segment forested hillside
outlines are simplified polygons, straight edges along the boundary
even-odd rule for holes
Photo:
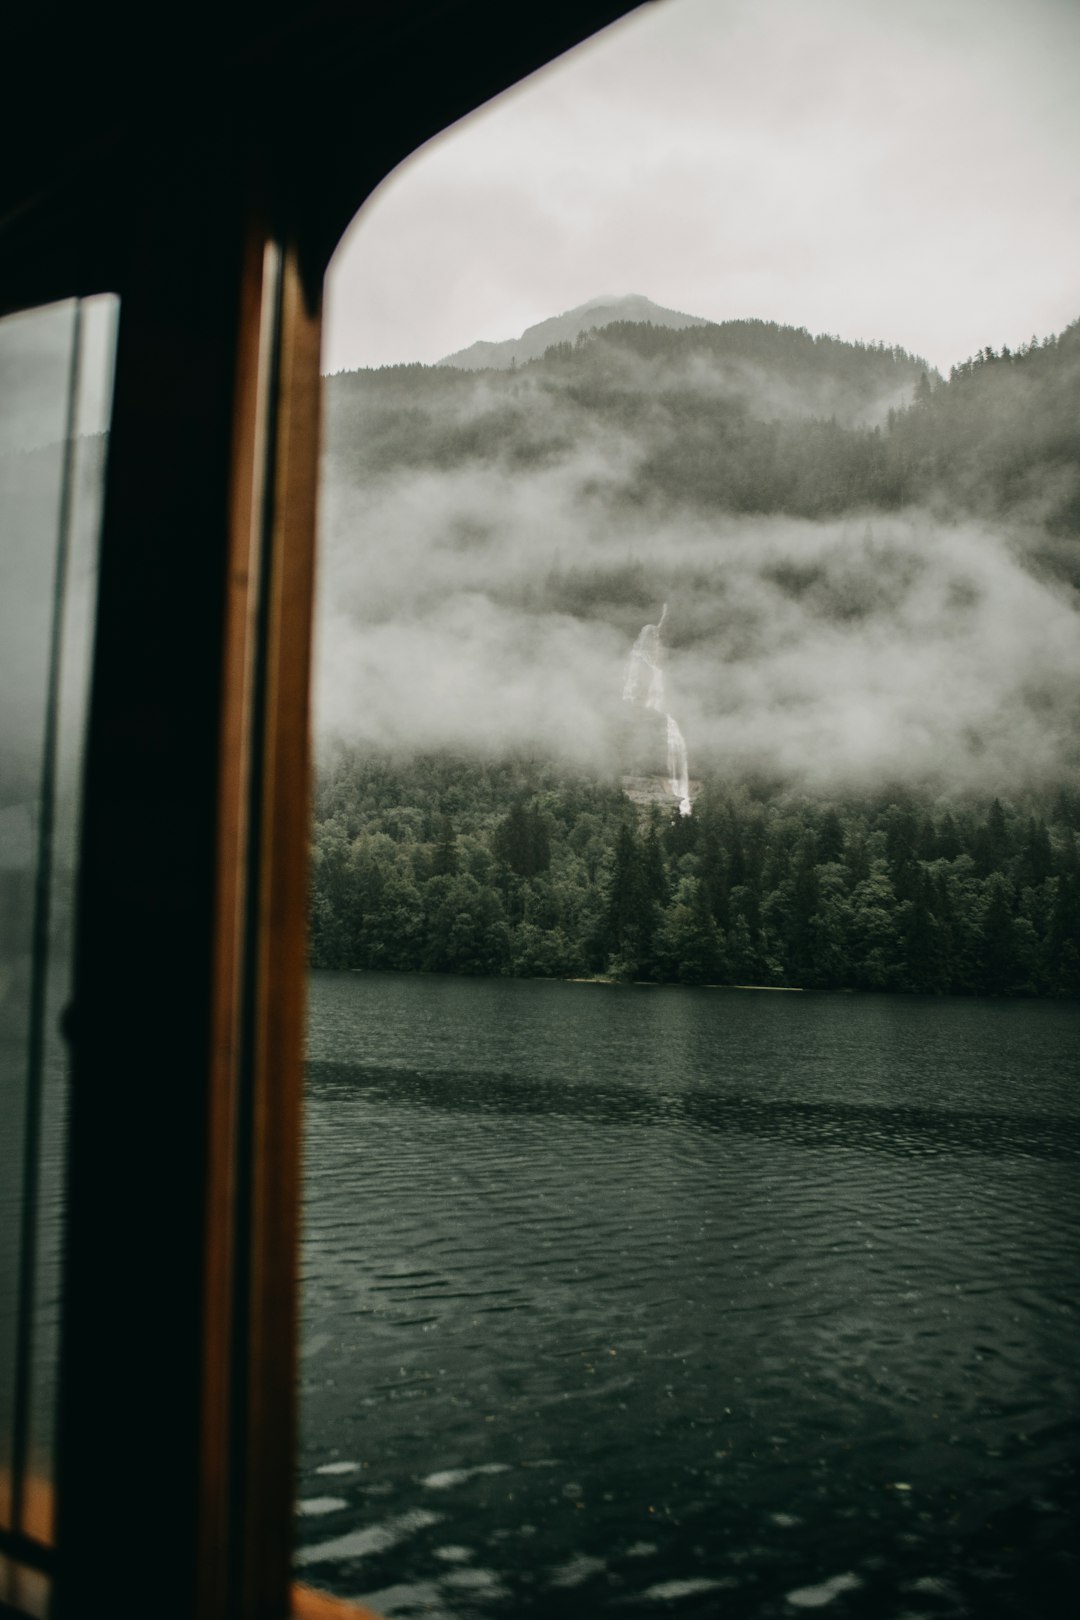
[[[512,372],[468,372],[414,365],[340,375],[327,380],[327,445],[334,475],[356,481],[404,468],[448,468],[496,462],[521,469],[552,461],[599,435],[619,440],[634,453],[634,466],[617,493],[623,506],[827,517],[854,510],[894,511],[916,502],[945,502],[983,513],[1029,515],[1059,535],[1080,536],[1080,325],[1014,352],[987,348],[942,379],[922,361],[893,346],[855,344],[759,320],[673,330],[630,322],[611,324]]]
[[[483,765],[430,757],[414,762],[341,756],[324,770],[317,793],[311,905],[312,961],[317,966],[531,976],[603,975],[655,981],[1022,995],[1080,993],[1080,794],[1062,790],[1052,802],[928,802],[901,790],[839,802],[709,783],[690,819],[633,806],[616,783],[518,761]]]
[[[588,332],[509,372],[403,366],[328,378],[321,712],[326,734],[317,793],[312,908],[312,961],[322,966],[1000,994],[1079,992],[1080,622],[1080,324],[1016,351],[985,349],[943,378],[901,348],[851,343],[757,320],[676,329],[626,321]],[[701,786],[691,818],[630,803],[621,773],[664,768],[627,762],[622,684],[630,647],[666,601],[667,692]]]

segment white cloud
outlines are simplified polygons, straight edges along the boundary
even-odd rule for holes
[[[950,522],[919,511],[822,523],[780,518],[632,518],[584,492],[603,462],[596,443],[540,472],[460,471],[402,475],[357,492],[331,480],[325,509],[316,706],[319,732],[376,748],[446,749],[492,755],[523,748],[599,768],[617,762],[626,661],[638,628],[671,601],[667,701],[687,738],[692,766],[736,776],[764,770],[825,787],[903,779],[1006,792],[1076,774],[1075,695],[1080,688],[1080,617],[1071,598],[1024,563],[1023,538],[967,519]],[[609,466],[607,488],[617,485],[626,461]]]

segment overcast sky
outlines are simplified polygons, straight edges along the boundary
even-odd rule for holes
[[[328,287],[324,370],[439,358],[480,338],[503,339],[600,293],[640,292],[663,304],[720,321],[753,315],[854,339],[894,341],[946,368],[981,347],[1059,330],[1080,314],[1080,3],[1076,0],[655,0],[431,142],[390,176],[359,215],[337,251]]]

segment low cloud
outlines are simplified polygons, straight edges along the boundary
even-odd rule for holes
[[[1075,696],[1080,686],[1080,619],[1074,597],[1030,562],[1040,537],[914,511],[825,522],[770,518],[662,518],[626,509],[627,452],[596,443],[524,474],[504,467],[396,474],[359,489],[329,469],[324,497],[316,704],[317,733],[368,748],[406,752],[439,748],[490,756],[522,749],[602,769],[617,768],[625,666],[636,633],[668,600],[666,698],[688,741],[692,773],[765,774],[815,787],[868,786],[887,779],[1008,793],[1078,775]]]

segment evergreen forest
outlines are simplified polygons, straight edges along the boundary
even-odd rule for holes
[[[1080,994],[1080,794],[1062,789],[1051,802],[930,802],[900,789],[836,803],[762,788],[707,783],[691,817],[631,802],[619,784],[521,760],[484,764],[431,756],[409,762],[341,754],[322,771],[317,790],[311,898],[311,954],[316,967],[761,985],[777,987],[1031,996]]]
[[[411,365],[340,374],[327,379],[327,450],[334,476],[358,483],[401,471],[500,464],[518,470],[556,461],[598,430],[646,449],[616,494],[622,508],[772,514],[818,519],[854,512],[895,512],[915,503],[1037,521],[1045,533],[1045,552],[1080,587],[1075,541],[1080,537],[1080,319],[1058,336],[1037,337],[1014,350],[989,344],[942,378],[924,361],[895,346],[852,343],[761,320],[676,329],[622,321],[562,344],[514,371],[470,371]]]

